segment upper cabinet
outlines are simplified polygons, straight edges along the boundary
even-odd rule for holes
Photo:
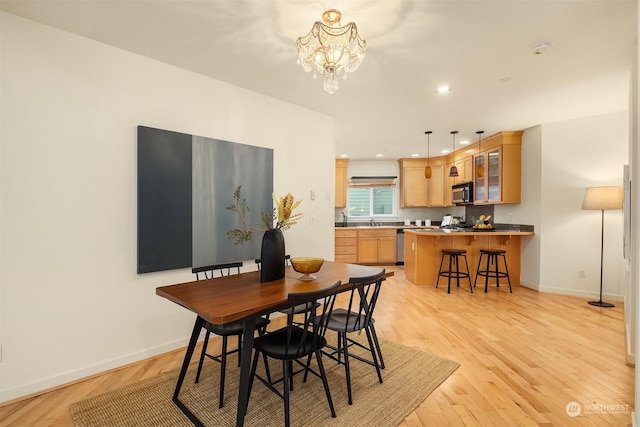
[[[346,207],[347,203],[347,171],[348,159],[336,159],[335,186],[335,208],[342,208]]]
[[[480,165],[485,170],[481,177],[476,175],[474,182],[474,189],[475,193],[474,204],[521,203],[521,143],[522,131],[515,132],[501,132],[481,141],[481,152],[473,157],[473,162],[475,171]]]
[[[400,205],[402,208],[415,207],[440,207],[444,206],[445,182],[445,167],[443,158],[433,159],[419,159],[399,159],[400,171]],[[425,168],[430,165],[432,173],[429,179],[425,178]]]

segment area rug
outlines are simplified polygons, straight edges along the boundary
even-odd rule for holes
[[[332,418],[320,378],[310,375],[306,383],[302,383],[302,375],[295,375],[294,388],[290,396],[292,426],[396,426],[421,403],[459,367],[457,362],[419,351],[394,342],[381,340],[380,344],[384,358],[383,383],[379,383],[374,367],[355,360],[351,363],[353,404],[348,406],[344,367],[327,358],[323,358],[337,418]],[[76,427],[157,426],[177,427],[193,425],[171,400],[178,374],[176,370],[91,398],[74,403],[69,407]],[[192,363],[179,397],[206,426],[235,426],[239,372],[233,356],[227,367],[224,408],[218,410],[219,363],[206,361],[199,383],[194,385],[195,367]],[[283,401],[256,379],[254,384],[244,425],[259,427],[284,425]],[[278,374],[280,363],[273,360],[270,364],[272,374]]]

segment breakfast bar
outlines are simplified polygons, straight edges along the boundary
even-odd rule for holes
[[[522,240],[534,235],[534,231],[524,231],[516,227],[512,229],[495,229],[487,231],[469,229],[451,230],[447,229],[427,230],[405,230],[404,251],[404,268],[406,279],[415,285],[435,285],[438,277],[438,269],[443,249],[463,249],[467,251],[467,256],[472,284],[475,278],[475,273],[481,249],[501,249],[506,251],[506,257],[512,284],[519,285],[521,245]]]

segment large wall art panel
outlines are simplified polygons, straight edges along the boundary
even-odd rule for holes
[[[191,135],[139,126],[138,131],[138,253],[137,272],[143,273],[189,267],[192,262],[192,139]]]
[[[272,194],[273,190],[273,150],[236,143],[194,136],[193,145],[193,266],[200,266],[259,258],[262,233],[255,233],[251,241],[236,245],[233,241],[226,238],[227,231],[242,227],[237,213],[225,208],[233,203],[233,195],[236,188],[242,185],[242,197],[247,200],[250,208],[245,222],[252,227],[262,225],[261,213],[273,210]]]
[[[139,126],[138,131],[138,273],[217,264],[259,258],[262,233],[258,231],[249,242],[237,245],[227,238],[227,232],[234,228],[244,228],[238,214],[225,208],[233,203],[233,195],[236,188],[242,185],[242,198],[247,200],[250,210],[245,219],[246,224],[253,227],[262,227],[262,213],[273,210],[273,150],[242,144]]]

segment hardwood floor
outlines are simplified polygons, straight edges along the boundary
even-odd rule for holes
[[[406,281],[401,268],[387,267],[396,273],[385,282],[375,314],[377,331],[380,337],[457,361],[461,367],[450,377],[401,423],[402,427],[459,425],[464,426],[572,426],[630,426],[634,397],[634,368],[626,366],[622,303],[617,303],[613,310],[589,306],[584,298],[541,293],[516,286],[512,295],[506,287],[491,287],[486,295],[480,287],[473,295],[464,287],[454,289],[447,295],[446,288],[416,287]],[[0,426],[73,426],[67,407],[70,403],[180,367],[184,352],[179,350],[134,364],[28,399],[5,405],[0,408]],[[570,418],[566,409],[569,402],[576,402],[581,414]]]

